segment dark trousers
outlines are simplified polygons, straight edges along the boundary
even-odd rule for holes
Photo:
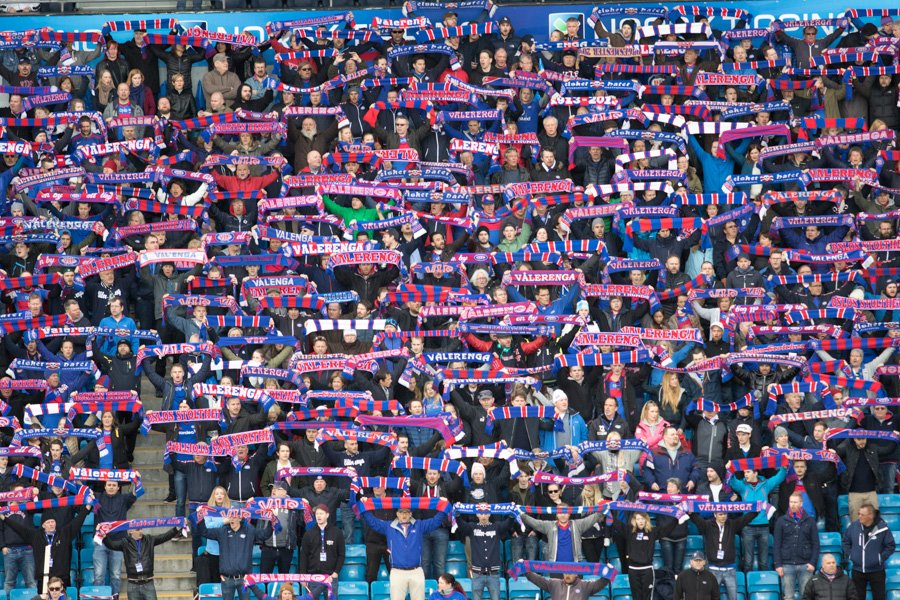
[[[366,565],[365,578],[368,584],[378,579],[378,574],[382,559],[388,571],[391,569],[390,558],[386,544],[381,544],[366,542]]]
[[[629,582],[633,600],[650,600],[653,596],[653,590],[655,582],[655,574],[653,568],[642,568],[638,569],[633,567],[629,569]]]
[[[207,583],[220,583],[219,570],[219,556],[206,553],[198,557],[197,566],[197,580],[198,584]]]
[[[273,573],[276,566],[279,574],[285,574],[290,572],[290,567],[293,555],[293,549],[285,547],[271,547],[263,545],[261,549],[260,570],[261,573]]]
[[[857,598],[862,599],[866,598],[867,583],[871,589],[873,600],[886,600],[886,571],[883,570],[874,572],[864,573],[854,570],[852,572],[852,579],[857,591]]]

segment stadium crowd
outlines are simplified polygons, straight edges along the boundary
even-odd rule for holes
[[[586,598],[627,575],[626,597],[691,599],[746,597],[748,576],[776,571],[783,599],[886,599],[895,540],[878,504],[897,488],[900,310],[898,51],[900,10],[849,9],[844,17],[751,28],[752,16],[741,8],[604,6],[541,39],[516,34],[515,14],[496,19],[490,1],[468,0],[449,10],[438,2],[408,2],[403,17],[357,24],[351,12],[268,24],[268,39],[181,28],[176,20],[108,21],[99,35],[42,29],[2,34],[0,64],[8,105],[0,109],[3,299],[0,396],[0,539],[8,594],[20,578],[47,600],[58,600],[71,582],[72,544],[91,512],[96,526],[93,582],[134,599],[155,600],[154,547],[190,534],[198,584],[219,583],[223,599],[256,597],[292,599],[298,582],[308,597],[340,596],[346,553],[362,520],[369,583],[388,567],[391,600],[423,600],[426,579],[439,582],[431,598],[500,598],[501,579],[524,576],[553,599]],[[170,517],[141,515],[142,475],[132,467],[137,436],[153,430],[169,481]],[[450,540],[466,543],[466,587],[446,570]],[[842,534],[840,547],[820,551],[820,532]],[[686,551],[690,535],[702,538],[702,550]]]

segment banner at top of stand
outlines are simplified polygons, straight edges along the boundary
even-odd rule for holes
[[[186,31],[198,28],[213,32],[233,34],[249,33],[261,40],[268,39],[266,23],[318,17],[346,12],[339,10],[293,11],[255,11],[237,12],[190,12],[115,14],[111,13],[51,15],[45,14],[15,14],[0,22],[3,29],[12,30],[37,29],[48,26],[58,31],[79,32],[99,32],[106,21],[162,19],[174,18]],[[586,40],[597,39],[589,20],[597,3],[558,4],[522,3],[498,5],[490,20],[496,22],[506,15],[511,19],[516,35],[530,34],[545,39],[553,30],[566,31],[565,23],[572,17],[579,22],[579,35]],[[838,18],[855,3],[835,0],[802,0],[786,4],[777,0],[748,0],[739,5],[752,16],[747,28],[768,28],[774,20],[789,21]],[[638,26],[651,25],[656,18],[650,8],[664,7],[671,16],[674,9],[685,3],[623,3],[612,5],[601,5],[600,20],[608,30],[616,31],[624,20],[638,21]],[[358,27],[372,22],[374,18],[399,19],[408,17],[398,8],[356,9],[353,14]],[[728,28],[738,20],[732,16],[721,16],[717,9],[734,9],[736,2],[690,2],[690,6],[714,8],[711,20],[714,28]],[[888,0],[869,0],[865,6],[875,9],[896,7],[896,2]],[[116,40],[127,40],[133,35],[131,31],[112,32]],[[682,17],[683,22],[693,21],[694,14]],[[831,28],[821,27],[822,32],[829,33]],[[343,28],[344,23],[340,23],[332,28]]]

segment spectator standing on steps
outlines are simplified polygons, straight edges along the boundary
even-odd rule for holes
[[[133,600],[157,600],[157,595],[154,580],[155,547],[173,539],[179,535],[179,529],[173,528],[160,535],[145,535],[141,529],[128,530],[128,535],[119,540],[104,538],[103,543],[110,550],[122,552],[128,581],[128,597]]]

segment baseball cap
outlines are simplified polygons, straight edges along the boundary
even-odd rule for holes
[[[509,17],[507,16],[503,16],[499,21],[498,23],[501,24],[505,24],[503,23],[510,24],[511,24],[511,21]]]
[[[711,323],[710,328],[711,330],[713,327],[717,327],[723,330],[724,332],[724,327],[722,323],[720,321],[716,321],[716,322]]]
[[[286,491],[290,490],[286,482],[282,481],[278,481],[271,484],[272,489],[281,489],[285,491]]]
[[[741,424],[736,427],[736,432],[739,433],[745,433],[749,434],[752,433],[752,427],[748,424]]]
[[[478,397],[479,402],[480,400],[493,399],[494,395],[492,391],[490,390],[483,390],[479,392]]]
[[[706,559],[705,553],[701,551],[696,551],[691,554],[691,560],[701,560],[705,561]]]

